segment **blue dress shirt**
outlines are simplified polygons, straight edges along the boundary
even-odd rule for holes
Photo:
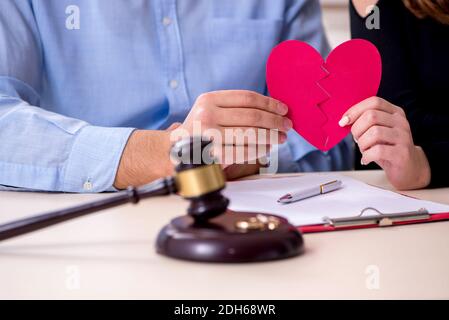
[[[299,39],[308,42],[324,54],[328,52],[328,45],[322,28],[320,8],[318,0],[43,0],[0,0],[0,185],[33,190],[76,192],[99,192],[111,190],[122,152],[132,131],[136,128],[145,129],[163,129],[176,121],[183,121],[197,97],[204,92],[228,89],[244,89],[266,93],[265,64],[270,50],[283,39]],[[348,169],[351,165],[352,153],[349,141],[341,144],[328,154],[317,151],[292,130],[287,144],[281,147],[280,171]]]

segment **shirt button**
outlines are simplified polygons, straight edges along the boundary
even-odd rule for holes
[[[92,182],[88,180],[89,181],[86,181],[83,185],[83,189],[86,191],[91,191],[93,187]]]
[[[162,21],[163,25],[165,26],[169,26],[172,22],[172,20],[168,17],[164,17]]]
[[[169,83],[170,88],[174,89],[178,88],[179,84],[177,80],[171,80]]]

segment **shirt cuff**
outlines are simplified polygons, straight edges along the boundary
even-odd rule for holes
[[[116,191],[113,185],[123,151],[131,134],[136,129],[130,128],[112,128],[92,126],[86,126],[80,130],[75,140],[65,169],[62,189],[67,192],[86,193],[94,193],[108,191]]]

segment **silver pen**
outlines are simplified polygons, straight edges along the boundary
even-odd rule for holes
[[[279,198],[278,201],[279,203],[286,204],[293,202],[299,201],[304,199],[331,192],[341,188],[342,184],[341,180],[336,180],[314,187],[313,187],[296,192],[289,193]]]

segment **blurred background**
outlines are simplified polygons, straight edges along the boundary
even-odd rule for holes
[[[333,48],[341,43],[350,39],[349,14],[349,10],[348,5],[350,0],[320,0],[323,8],[323,16],[325,28],[331,45]]]

